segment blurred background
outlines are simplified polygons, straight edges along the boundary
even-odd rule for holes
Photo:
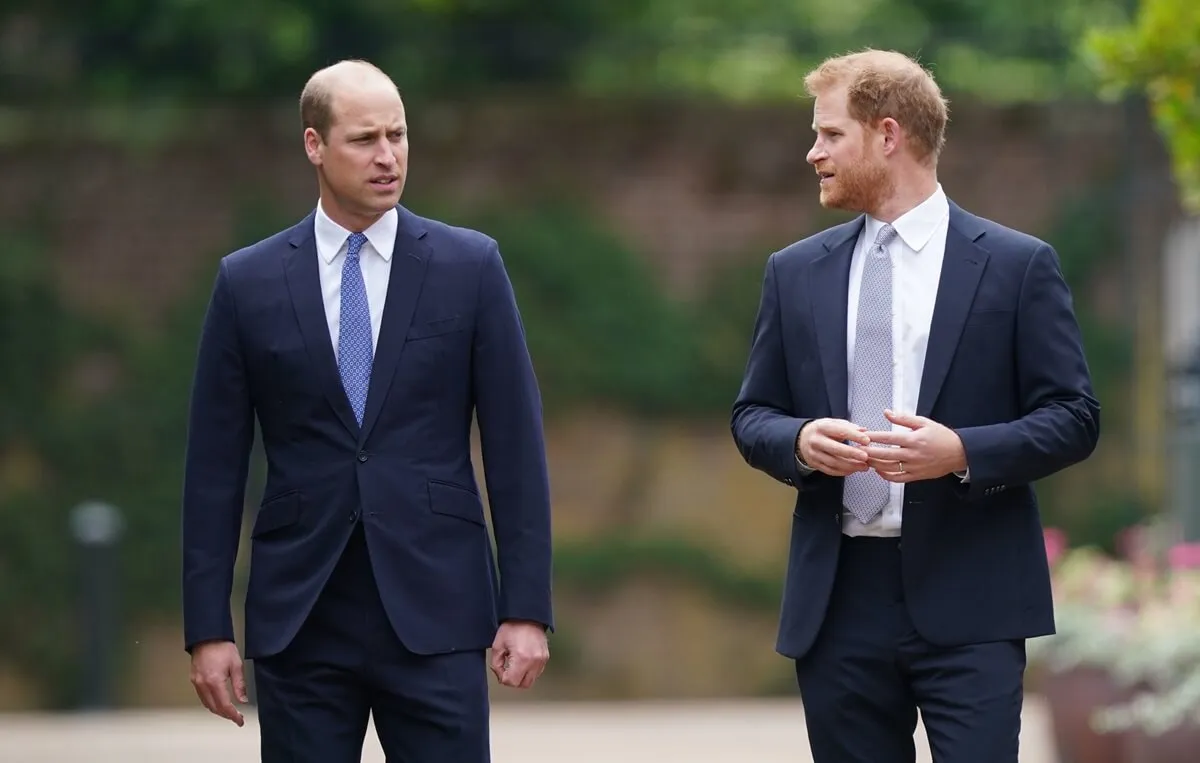
[[[825,56],[872,45],[920,56],[951,98],[951,122],[940,177],[950,197],[971,211],[1042,237],[1056,247],[1073,292],[1104,417],[1102,445],[1090,461],[1039,486],[1045,522],[1077,544],[1116,554],[1120,530],[1166,517],[1182,541],[1198,534],[1200,270],[1200,14],[1190,0],[726,0],[307,0],[27,0],[9,0],[0,19],[0,389],[0,710],[195,707],[179,626],[179,504],[187,401],[199,323],[219,257],[301,219],[316,202],[315,180],[302,152],[297,97],[311,71],[344,57],[368,58],[392,75],[405,98],[411,132],[410,174],[403,203],[416,213],[483,230],[498,239],[516,289],[545,398],[555,517],[557,630],[551,667],[529,699],[609,700],[793,696],[794,671],[773,649],[790,518],[791,492],[743,464],[729,436],[728,413],[743,371],[766,256],[845,217],[821,210],[807,154],[812,108],[802,97],[802,75]],[[249,523],[261,491],[259,463],[246,491]]]

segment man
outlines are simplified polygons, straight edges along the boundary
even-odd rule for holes
[[[529,688],[548,661],[547,632],[551,627],[551,524],[539,394],[514,296],[495,241],[479,233],[420,218],[398,205],[407,170],[408,142],[404,106],[392,80],[367,62],[347,61],[315,73],[300,97],[305,151],[316,172],[321,196],[315,210],[297,225],[222,259],[201,335],[191,408],[183,508],[183,586],[186,647],[192,656],[191,680],[208,710],[243,725],[230,695],[247,702],[229,604],[255,416],[269,463],[264,498],[252,528],[244,656],[254,660],[263,761],[346,763],[359,760],[370,714],[389,761],[479,763],[489,760],[487,660],[503,686]],[[472,464],[470,439],[473,414],[477,417],[495,534],[499,579]]]
[[[1097,443],[1099,418],[1069,293],[1054,250],[1044,242],[968,213],[947,200],[936,176],[947,117],[946,103],[930,74],[903,54],[871,50],[826,61],[805,79],[814,106],[815,143],[806,158],[818,173],[822,206],[861,213],[857,218],[775,252],[768,260],[746,373],[732,412],[733,437],[747,464],[798,490],[777,650],[794,661],[815,763],[898,763],[912,760],[918,708],[937,763],[1016,763],[1026,639],[1054,631],[1052,604],[1038,509],[1031,483],[1087,458]]]

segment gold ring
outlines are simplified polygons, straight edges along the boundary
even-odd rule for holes
[[[905,473],[903,462],[898,462],[899,464],[899,473]]]

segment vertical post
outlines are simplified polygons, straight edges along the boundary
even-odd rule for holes
[[[1196,301],[1196,288],[1200,281],[1200,216],[1185,219],[1175,226],[1166,239],[1164,250],[1162,317],[1164,332],[1164,347],[1168,370],[1166,385],[1168,495],[1171,515],[1178,524],[1185,541],[1200,542],[1200,308]]]
[[[1171,490],[1175,516],[1179,518],[1185,542],[1200,542],[1200,345],[1197,345],[1195,356],[1190,363],[1179,364],[1172,368],[1171,400],[1172,408],[1172,471]]]
[[[70,516],[71,532],[79,548],[81,643],[81,672],[82,680],[80,705],[83,710],[110,710],[115,705],[116,646],[118,629],[117,600],[117,546],[123,527],[123,519],[118,509],[109,504],[90,500],[75,507]]]

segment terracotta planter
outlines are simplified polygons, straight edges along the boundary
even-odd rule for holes
[[[1091,725],[1092,714],[1099,708],[1120,702],[1129,698],[1130,692],[1120,687],[1100,668],[1080,667],[1061,672],[1047,672],[1042,679],[1042,693],[1049,709],[1059,763],[1130,763],[1125,750],[1129,734],[1122,732],[1103,734],[1094,730]],[[1159,762],[1154,759],[1147,759],[1144,763]],[[1189,761],[1196,761],[1194,752]]]
[[[1190,724],[1154,737],[1138,731],[1130,732],[1127,736],[1127,763],[1193,763],[1200,758],[1200,725]]]

